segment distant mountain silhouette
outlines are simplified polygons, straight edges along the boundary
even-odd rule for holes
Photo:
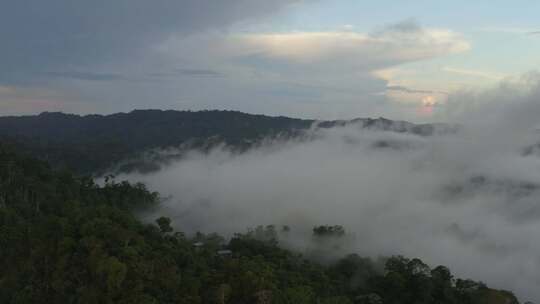
[[[209,140],[221,143],[239,149],[244,149],[265,138],[279,136],[294,136],[316,124],[317,127],[327,128],[355,123],[363,128],[401,132],[408,132],[420,135],[430,135],[443,127],[431,124],[419,125],[406,122],[388,120],[383,118],[373,119],[363,118],[347,121],[320,121],[250,114],[234,111],[189,111],[135,110],[128,113],[120,113],[109,115],[88,115],[84,116],[54,112],[45,112],[36,116],[0,117],[0,139],[4,142],[8,142],[29,152],[32,156],[47,160],[56,167],[68,167],[80,173],[94,173],[108,168],[127,158],[132,157],[143,151],[159,148],[176,147],[189,142],[192,147],[204,147]]]

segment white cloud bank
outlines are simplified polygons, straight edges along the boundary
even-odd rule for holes
[[[260,147],[239,155],[231,153],[225,149],[217,149],[205,155],[194,152],[190,156],[155,174],[123,176],[131,180],[142,181],[165,196],[173,195],[151,218],[161,214],[171,217],[177,228],[192,232],[197,230],[233,233],[262,224],[290,225],[295,231],[306,231],[317,224],[340,224],[357,237],[351,247],[360,254],[369,255],[402,254],[423,259],[432,265],[441,264],[449,266],[458,276],[482,280],[491,286],[513,290],[523,299],[539,300],[540,294],[537,287],[540,283],[540,204],[540,158],[534,155],[522,156],[523,146],[540,141],[536,130],[540,108],[540,82],[532,82],[518,95],[513,95],[510,105],[505,100],[518,87],[507,85],[482,95],[491,97],[492,102],[478,106],[474,122],[480,121],[487,110],[497,120],[487,120],[481,124],[471,123],[456,134],[422,137],[413,135],[360,130],[356,126],[315,131],[316,139],[306,142],[293,141]],[[491,108],[495,104],[506,105]],[[463,99],[472,97],[462,94]]]

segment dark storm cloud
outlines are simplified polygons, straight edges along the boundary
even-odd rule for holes
[[[0,13],[0,67],[0,83],[12,83],[29,82],[35,74],[84,66],[88,67],[109,62],[117,62],[141,53],[173,34],[188,34],[215,28],[219,29],[241,20],[258,17],[274,11],[287,4],[295,2],[294,0],[278,0],[274,1],[250,0],[217,1],[207,0],[120,0],[110,1],[106,0],[84,1],[56,0],[45,1],[37,0],[18,0],[16,1],[3,1]],[[85,77],[93,80],[97,77]]]

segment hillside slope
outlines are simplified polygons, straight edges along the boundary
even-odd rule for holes
[[[284,117],[275,117],[248,114],[234,111],[202,111],[196,112],[182,111],[136,110],[129,113],[121,113],[109,115],[78,115],[46,112],[36,116],[0,117],[0,140],[14,144],[33,156],[47,161],[57,167],[67,167],[81,173],[94,173],[108,168],[127,158],[135,157],[138,153],[152,149],[174,147],[188,143],[191,147],[199,148],[211,141],[215,143],[222,143],[237,149],[244,149],[264,138],[279,136],[294,136],[309,128],[315,123],[322,128],[355,124],[361,127],[398,132],[408,132],[420,135],[429,135],[445,127],[441,125],[418,125],[406,122],[388,120],[383,118],[374,119],[362,118],[349,121],[323,121],[307,120]]]
[[[396,304],[400,303],[483,304],[515,304],[518,300],[509,292],[491,289],[483,284],[469,280],[455,279],[445,266],[431,268],[418,259],[409,259],[399,256],[376,261],[352,254],[331,265],[322,265],[304,258],[298,254],[279,248],[279,240],[274,226],[261,227],[244,234],[238,234],[227,242],[217,234],[186,236],[180,232],[173,232],[168,218],[159,218],[156,225],[143,224],[134,217],[132,211],[157,204],[157,194],[147,191],[144,186],[110,182],[100,187],[87,178],[77,178],[68,172],[55,172],[45,163],[21,156],[0,144],[0,268],[0,303],[167,303],[206,304],[219,303],[242,304],[252,303],[301,304],[319,303],[330,304]],[[322,226],[314,229],[314,238],[341,237],[345,231],[334,227]]]
[[[205,141],[210,138],[216,138],[230,145],[240,147],[263,137],[310,127],[312,121],[279,117],[271,117],[260,115],[253,115],[229,111],[205,111],[197,112],[179,111],[137,110],[126,114],[122,113],[110,115],[91,115],[83,116],[59,113],[43,113],[37,116],[7,117],[0,117],[0,139],[16,144],[32,155],[48,161],[56,166],[72,168],[79,172],[86,173],[105,168],[138,152],[154,148],[177,146],[189,140],[196,146],[198,141]]]

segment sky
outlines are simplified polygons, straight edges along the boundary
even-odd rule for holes
[[[476,92],[492,88],[509,81],[517,81],[540,68],[540,25],[536,13],[540,11],[540,2],[531,0],[503,1],[425,1],[291,0],[237,0],[223,1],[201,0],[130,0],[77,2],[66,0],[0,0],[0,67],[0,115],[36,114],[45,111],[59,111],[82,114],[123,112],[150,108],[183,110],[224,109],[265,114],[324,119],[345,119],[357,117],[384,117],[417,121],[449,120],[446,115],[453,106],[451,102],[464,92]]]

